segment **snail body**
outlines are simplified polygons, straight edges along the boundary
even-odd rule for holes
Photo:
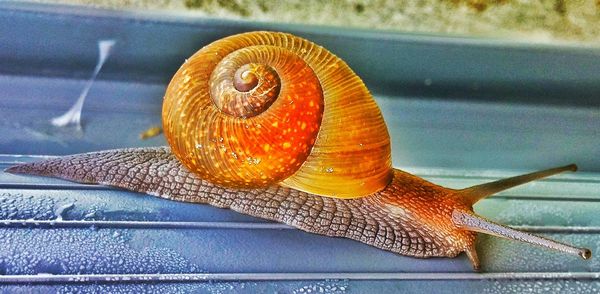
[[[591,254],[588,249],[574,247],[502,226],[475,215],[472,208],[474,203],[499,191],[561,172],[576,170],[575,164],[457,190],[443,187],[392,167],[389,135],[378,107],[364,84],[341,59],[314,43],[288,34],[269,32],[251,32],[221,39],[199,50],[175,74],[166,92],[163,107],[163,128],[170,147],[122,149],[74,155],[11,167],[8,172],[58,177],[78,182],[110,185],[174,200],[209,204],[254,216],[285,223],[311,233],[348,238],[400,254],[418,257],[453,257],[465,251],[475,269],[480,267],[475,247],[476,233],[480,232],[522,241],[589,258]]]

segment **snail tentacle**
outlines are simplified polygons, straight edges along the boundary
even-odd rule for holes
[[[563,166],[549,169],[503,179],[496,181],[473,186],[457,191],[458,194],[472,205],[476,203],[480,200],[499,192],[533,181],[552,176],[561,173],[569,171],[577,171],[577,165],[573,164]]]
[[[526,232],[519,231],[506,226],[501,225],[477,216],[472,213],[458,210],[454,210],[452,215],[454,223],[461,228],[496,236],[528,243],[544,247],[580,257],[583,259],[587,259],[591,258],[591,251],[586,248],[580,248],[531,234]]]

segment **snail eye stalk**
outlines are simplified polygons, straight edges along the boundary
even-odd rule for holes
[[[452,220],[455,225],[461,228],[468,230],[487,234],[537,245],[569,254],[577,255],[584,259],[590,259],[592,254],[590,250],[586,248],[580,248],[565,244],[521,231],[489,221],[470,212],[454,209],[452,216]],[[576,171],[578,167],[574,164],[564,166],[540,171],[474,186],[457,191],[457,195],[471,205],[489,196],[501,191],[536,180],[544,178],[567,171]]]
[[[458,191],[458,194],[472,204],[476,203],[480,200],[499,192],[517,186],[536,180],[544,178],[564,172],[569,171],[576,171],[578,167],[574,164],[570,164],[565,166],[549,169],[500,180],[470,187]]]
[[[512,228],[495,223],[468,212],[454,210],[452,216],[453,223],[459,227],[467,230],[479,232],[504,238],[528,243],[540,246],[578,256],[585,260],[590,259],[592,254],[590,250],[586,248],[580,248],[524,232],[516,230]]]

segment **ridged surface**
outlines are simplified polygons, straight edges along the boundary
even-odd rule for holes
[[[284,185],[315,194],[340,198],[353,198],[367,195],[383,189],[392,179],[389,135],[379,109],[364,84],[343,61],[323,48],[303,39],[288,34],[265,32],[254,32],[224,38],[203,48],[186,62],[175,75],[167,91],[163,108],[163,122],[167,138],[175,154],[190,169],[214,183],[230,187],[263,187],[282,181]],[[271,67],[282,81],[278,99],[271,102],[272,88],[257,86],[257,91],[267,93],[268,98],[260,101],[254,109],[241,105],[237,96],[231,94],[233,74],[241,65],[262,63],[268,65],[255,72],[268,72]],[[232,105],[232,109],[251,109],[251,115],[237,118],[224,113],[214,104],[212,100],[221,101],[216,105]],[[210,76],[217,79],[210,83]],[[234,114],[240,111],[225,111]],[[209,94],[218,95],[210,99]]]

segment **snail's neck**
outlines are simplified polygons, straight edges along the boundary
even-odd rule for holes
[[[387,187],[375,195],[379,195],[386,201],[402,204],[419,206],[436,207],[438,203],[441,204],[449,202],[457,204],[443,206],[446,207],[468,205],[456,194],[456,190],[448,188],[435,184],[424,179],[398,169],[393,169],[393,179]]]
[[[394,169],[394,177],[391,183],[382,191],[373,196],[375,201],[380,202],[390,214],[404,215],[424,225],[424,229],[430,231],[431,234],[438,235],[441,239],[452,238],[455,242],[464,243],[465,248],[469,246],[474,239],[474,233],[459,229],[452,221],[452,214],[454,210],[469,211],[473,210],[465,201],[456,195],[455,190],[443,187],[432,183],[423,179],[400,170]]]

